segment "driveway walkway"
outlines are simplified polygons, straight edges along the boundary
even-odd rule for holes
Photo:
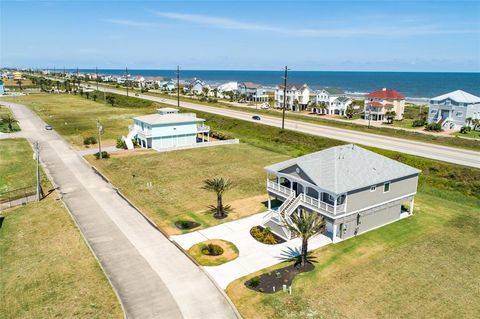
[[[236,312],[225,295],[212,281],[203,270],[197,266],[172,243],[152,226],[134,209],[125,202],[110,185],[97,176],[86,162],[54,131],[44,130],[45,123],[39,119],[37,115],[23,105],[0,101],[11,108],[22,129],[21,135],[40,142],[42,163],[58,188],[63,200],[119,296],[127,318],[237,318]]]
[[[263,217],[267,213],[262,213],[235,221],[229,222],[205,229],[181,235],[170,236],[175,241],[187,251],[193,245],[206,240],[213,239],[221,239],[229,241],[235,244],[239,250],[239,258],[219,266],[205,266],[204,268],[224,290],[229,283],[237,279],[265,268],[279,263],[294,256],[298,255],[301,246],[301,242],[299,238],[291,240],[282,244],[272,245],[267,245],[257,242],[249,233],[250,229],[254,226],[260,225]],[[313,250],[331,243],[331,239],[323,235],[318,235],[309,241],[309,250]]]

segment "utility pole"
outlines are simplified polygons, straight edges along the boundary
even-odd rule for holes
[[[96,77],[97,91],[99,90],[98,75],[98,68],[96,65]]]
[[[127,97],[129,96],[128,93],[128,79],[127,81],[128,73],[128,69],[126,66],[125,71],[125,79],[126,93]]]
[[[63,75],[65,78],[66,74],[66,70],[64,65],[63,70]]]
[[[103,128],[99,120],[97,118],[97,125],[98,137],[99,153],[99,159],[102,159],[102,155],[101,142],[101,135],[103,131]]]
[[[40,157],[40,148],[39,143],[40,142],[36,141],[34,146],[35,148],[36,172],[36,184],[37,182],[36,189],[36,200],[38,203],[41,199],[41,186],[40,167],[39,161]]]
[[[179,69],[180,71],[178,64],[177,66],[177,73],[176,71],[177,77],[177,108],[180,108],[180,88],[179,83],[180,73]]]
[[[284,90],[282,114],[282,130],[284,129],[285,123],[285,118],[286,100],[287,84],[288,72],[288,68],[289,67],[285,66],[284,75],[283,80],[284,78]]]

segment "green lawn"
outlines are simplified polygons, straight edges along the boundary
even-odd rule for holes
[[[24,193],[24,188],[27,194],[34,194],[36,187],[36,163],[33,159],[33,152],[31,147],[27,140],[23,139],[5,139],[0,141],[0,202],[8,198],[8,194],[5,192],[11,192],[10,195],[12,198],[23,197]],[[44,191],[48,191],[50,185],[42,171],[42,186]]]
[[[452,134],[458,137],[469,138],[480,140],[480,131],[474,131],[472,130],[464,134],[457,132],[456,132]]]
[[[0,105],[0,133],[8,133],[13,132],[20,131],[20,127],[19,127],[18,123],[13,123],[12,126],[12,131],[9,130],[8,124],[2,121],[2,117],[5,116],[9,115],[13,117],[12,113],[11,112],[7,107],[3,106]]]
[[[111,181],[115,185],[157,224],[170,234],[180,233],[175,227],[174,222],[181,219],[198,221],[203,228],[256,213],[265,210],[264,201],[266,200],[265,185],[266,176],[263,168],[267,165],[287,159],[287,156],[246,144],[239,144],[197,149],[160,153],[153,151],[136,155],[112,154],[110,159],[101,161],[96,159],[92,156],[86,157],[89,161],[103,172]],[[209,205],[215,204],[216,195],[200,188],[203,186],[203,180],[219,176],[229,178],[234,181],[235,187],[224,195],[225,204],[231,204],[234,210],[226,220],[218,220],[213,218],[211,213],[207,211]],[[147,186],[148,181],[153,183],[151,187]]]
[[[46,122],[51,125],[58,132],[70,143],[79,148],[83,147],[83,138],[91,136],[97,136],[96,124],[96,120],[99,119],[104,127],[104,133],[102,137],[104,145],[114,145],[117,138],[128,134],[128,125],[132,124],[132,118],[136,116],[157,112],[155,110],[161,105],[151,102],[147,105],[138,102],[143,106],[138,108],[126,107],[119,103],[122,99],[118,99],[115,107],[101,103],[93,101],[91,96],[89,99],[71,94],[31,94],[27,96],[16,97],[16,102],[24,104],[31,108]]]
[[[38,203],[33,203],[3,211],[1,215],[6,217],[0,228],[0,318],[123,318],[122,311],[115,294],[98,264],[83,240],[70,216],[54,192]],[[35,167],[32,157],[32,150],[27,141],[22,139],[0,140],[0,169],[1,187],[9,189],[31,184],[35,179]],[[48,190],[52,186],[44,176],[44,189]]]

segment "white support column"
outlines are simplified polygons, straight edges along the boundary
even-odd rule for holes
[[[334,216],[337,212],[337,203],[338,197],[334,197]]]
[[[268,209],[270,212],[271,208],[271,199],[269,194],[268,196]]]
[[[337,236],[337,232],[338,224],[337,226],[333,220],[332,227],[332,240],[335,242]]]
[[[413,197],[410,203],[409,212],[410,216],[411,215],[413,214],[414,206],[414,199]]]

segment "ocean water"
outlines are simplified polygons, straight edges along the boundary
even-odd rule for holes
[[[324,87],[335,87],[340,88],[349,93],[358,94],[366,93],[383,88],[395,89],[408,98],[429,98],[460,89],[480,97],[480,73],[449,73],[417,72],[350,72],[328,71],[289,71],[288,76],[289,83],[306,83],[313,89],[318,89]],[[282,82],[283,71],[239,71],[217,70],[180,70],[180,79],[186,79],[199,78],[209,83],[216,84],[229,81],[250,82],[258,83],[271,88]],[[176,70],[150,70],[132,69],[127,72],[132,76],[141,75],[145,77],[151,77],[158,76],[168,78],[176,78]],[[98,69],[99,74],[112,75],[125,75],[125,69]],[[83,69],[79,72],[95,72],[95,69]]]

